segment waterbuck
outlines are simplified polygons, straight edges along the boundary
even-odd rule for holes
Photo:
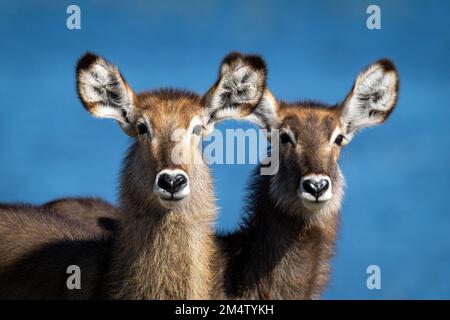
[[[0,298],[53,298],[174,299],[203,299],[211,297],[214,264],[217,254],[214,236],[214,224],[217,212],[210,171],[202,157],[199,146],[200,138],[209,133],[217,121],[229,117],[245,118],[256,112],[265,86],[265,63],[257,56],[247,56],[236,53],[229,54],[222,62],[217,80],[204,96],[183,90],[163,89],[136,94],[115,66],[99,56],[89,53],[79,60],[76,70],[78,94],[86,109],[97,118],[113,118],[133,140],[123,164],[120,183],[119,209],[104,206],[106,211],[112,210],[113,230],[107,231],[100,230],[97,219],[86,220],[73,212],[88,211],[91,204],[79,199],[57,201],[41,207],[22,205],[0,205]],[[69,290],[66,286],[66,268],[71,265],[79,266],[82,273],[81,290]],[[104,216],[101,210],[91,217]]]
[[[89,260],[87,287],[93,287],[77,298],[101,297],[110,298],[191,298],[314,299],[319,297],[327,281],[330,258],[334,248],[344,181],[337,163],[341,147],[349,142],[359,129],[385,122],[396,104],[398,88],[398,75],[392,63],[386,60],[377,61],[359,75],[351,91],[342,103],[330,106],[308,101],[292,104],[276,101],[265,86],[267,70],[261,58],[231,54],[223,61],[217,82],[202,98],[190,93],[162,90],[135,96],[115,67],[98,57],[89,55],[80,61],[78,70],[87,71],[86,90],[79,93],[88,110],[96,116],[115,118],[125,131],[136,139],[125,162],[122,177],[120,209],[99,205],[100,210],[91,210],[96,201],[85,202],[81,199],[71,199],[53,202],[44,206],[45,210],[54,212],[58,219],[70,218],[71,225],[62,229],[64,234],[69,228],[75,239],[94,239],[89,247],[99,261]],[[273,146],[273,153],[279,153],[279,171],[269,176],[262,176],[258,167],[250,184],[247,211],[240,229],[230,234],[214,236],[211,224],[216,216],[210,174],[206,165],[191,158],[198,156],[197,143],[189,143],[189,138],[207,134],[215,122],[225,118],[246,119],[272,131],[272,137],[280,138]],[[175,156],[189,159],[167,166],[164,161],[173,162],[173,150],[177,149],[171,135],[179,128],[183,128],[181,136],[181,155]],[[111,222],[114,228],[104,231],[94,218],[98,216]],[[13,211],[23,213],[25,225],[29,226],[27,212],[37,208],[18,206]],[[118,76],[112,80],[97,70],[96,62]],[[85,212],[92,215],[86,219],[73,212]],[[150,185],[154,191],[147,195],[145,187]],[[51,223],[58,226],[63,223],[54,218]],[[180,101],[189,107],[175,107]],[[194,108],[191,114],[182,108]],[[27,260],[25,266],[35,266]],[[80,250],[77,255],[85,257]]]
[[[257,121],[260,126],[273,129],[273,135],[279,132],[279,144],[273,145],[273,152],[279,152],[279,171],[273,175],[260,175],[257,168],[249,186],[248,204],[240,230],[220,237],[224,264],[228,264],[223,275],[223,290],[227,298],[262,299],[318,299],[328,280],[329,262],[334,250],[344,185],[344,179],[338,165],[338,160],[342,147],[349,143],[357,132],[364,128],[384,123],[396,105],[399,86],[398,74],[392,62],[385,60],[379,60],[360,73],[349,93],[342,103],[332,106],[310,101],[294,103],[277,102],[267,89],[258,107],[259,112],[267,116]]]

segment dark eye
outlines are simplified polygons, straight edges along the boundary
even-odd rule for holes
[[[193,127],[193,134],[200,135],[201,135],[201,134],[203,127],[202,125],[197,125]]]
[[[342,146],[343,145],[346,138],[341,134],[337,136],[334,142],[339,146]]]
[[[293,142],[290,135],[288,133],[284,132],[280,134],[280,142],[283,144],[289,143],[293,143]]]
[[[146,134],[148,131],[147,126],[143,123],[139,123],[137,126],[138,133],[141,135],[142,134]]]

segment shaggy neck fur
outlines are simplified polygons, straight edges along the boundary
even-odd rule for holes
[[[211,260],[214,252],[213,235],[213,224],[216,213],[213,194],[211,188],[212,184],[208,168],[204,165],[197,165],[191,177],[191,193],[181,208],[169,209],[163,208],[152,192],[151,177],[146,176],[139,149],[136,145],[130,150],[123,169],[121,185],[121,209],[124,217],[120,223],[118,232],[114,240],[111,271],[107,282],[110,287],[106,291],[111,293],[108,297],[118,299],[205,299],[210,297],[211,277]]]
[[[279,202],[272,190],[278,176],[264,176],[256,175],[254,179],[249,199],[248,214],[240,231],[226,237],[229,244],[228,249],[230,257],[229,267],[225,274],[227,295],[234,298],[253,299],[317,299],[327,282],[329,270],[329,261],[333,252],[343,187],[343,181],[341,177],[334,184],[334,195],[333,202],[316,212],[311,212],[301,204],[300,199],[294,197],[289,201]]]

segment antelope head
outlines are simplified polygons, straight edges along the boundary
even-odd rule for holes
[[[261,113],[274,116],[258,123],[268,123],[264,126],[276,129],[279,136],[279,171],[270,178],[270,196],[280,206],[284,207],[286,211],[317,212],[325,208],[339,209],[343,191],[343,181],[338,164],[338,160],[343,147],[348,144],[361,129],[381,124],[390,116],[396,104],[399,85],[399,78],[395,66],[389,60],[379,60],[361,72],[357,77],[351,90],[342,102],[333,106],[312,102],[288,103],[276,101],[267,89],[264,94],[258,107]]]
[[[265,89],[265,65],[263,60],[257,56],[232,53],[225,57],[221,64],[217,80],[203,97],[187,91],[164,89],[149,91],[138,94],[133,91],[116,66],[96,54],[87,53],[79,60],[76,70],[78,94],[84,106],[96,118],[111,118],[117,121],[125,133],[135,140],[124,169],[124,174],[127,186],[132,186],[133,193],[138,193],[142,199],[157,200],[165,208],[182,207],[192,193],[201,194],[209,180],[209,172],[201,154],[199,146],[202,137],[210,133],[215,123],[227,118],[241,118],[252,117],[258,113],[258,106]]]

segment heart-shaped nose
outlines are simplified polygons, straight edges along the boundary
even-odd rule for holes
[[[162,189],[173,194],[179,191],[180,191],[186,187],[188,181],[187,177],[183,174],[172,175],[167,173],[166,173],[160,175],[157,182],[157,186]]]
[[[312,195],[317,199],[327,191],[329,187],[329,182],[327,179],[323,179],[317,180],[309,179],[303,181],[303,190]]]

